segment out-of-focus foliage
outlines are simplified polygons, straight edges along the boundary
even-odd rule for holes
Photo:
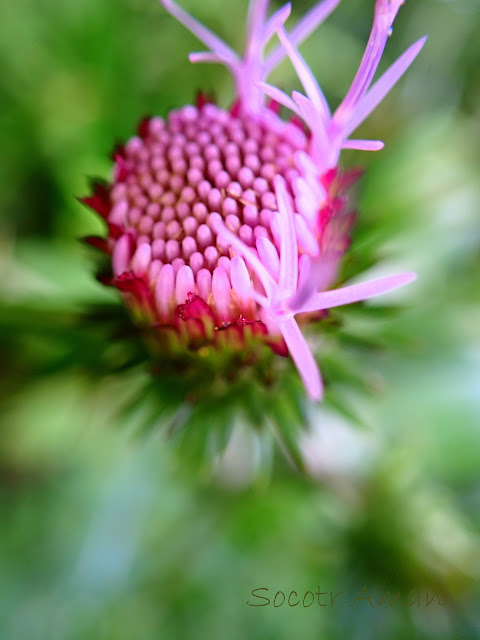
[[[480,81],[480,6],[476,0],[410,0],[400,12],[382,69],[423,33],[429,33],[428,44],[408,74],[363,127],[362,135],[385,139],[387,149],[376,155],[345,153],[345,165],[368,164],[361,186],[358,226],[341,277],[406,268],[419,272],[417,283],[382,300],[334,311],[314,335],[328,387],[326,403],[306,409],[312,427],[296,445],[310,475],[298,475],[278,453],[287,446],[288,424],[299,416],[280,396],[277,408],[287,427],[282,432],[249,432],[239,414],[224,454],[217,455],[226,435],[207,441],[208,416],[187,437],[178,427],[186,416],[170,417],[169,430],[183,453],[200,453],[201,467],[188,456],[175,454],[159,430],[140,432],[152,405],[135,401],[149,379],[140,350],[118,333],[118,298],[94,280],[95,256],[76,237],[102,231],[97,220],[74,199],[87,190],[87,175],[109,176],[108,154],[114,141],[131,135],[139,118],[191,102],[197,89],[214,90],[224,106],[231,100],[232,83],[221,67],[189,65],[185,55],[199,45],[152,0],[46,0],[3,2],[0,23],[0,271],[0,639],[7,640],[202,638],[330,638],[479,638],[480,508]],[[368,33],[373,2],[346,0],[302,49],[333,106],[350,82]],[[240,48],[247,2],[187,1],[184,6]],[[272,606],[276,591],[303,593],[320,589],[327,606]],[[299,88],[287,62],[275,74],[282,87]],[[312,5],[307,0],[293,2],[293,20]],[[262,587],[271,603],[263,608],[251,591]],[[401,595],[390,607],[386,591]],[[331,607],[330,592],[342,592]],[[426,606],[434,591],[441,598]]]

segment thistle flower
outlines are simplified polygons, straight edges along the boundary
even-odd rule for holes
[[[334,10],[340,0],[325,0],[316,5],[290,32],[285,27],[291,8],[289,3],[267,18],[268,0],[251,0],[248,13],[246,47],[242,57],[171,0],[159,0],[165,9],[197,36],[210,50],[190,55],[190,61],[224,63],[232,73],[237,93],[231,109],[221,109],[200,93],[196,106],[188,105],[169,113],[166,120],[156,117],[142,120],[138,134],[116,150],[113,180],[109,185],[96,183],[93,195],[83,200],[107,221],[108,238],[88,240],[110,255],[113,275],[108,282],[122,291],[138,322],[153,329],[154,340],[167,352],[186,350],[203,358],[211,351],[245,352],[253,341],[267,344],[274,352],[292,358],[312,400],[322,397],[322,384],[318,366],[300,327],[319,319],[325,309],[370,298],[413,281],[413,273],[403,273],[356,285],[333,289],[341,259],[348,247],[354,216],[344,192],[358,177],[355,171],[341,175],[338,165],[341,149],[379,150],[384,146],[380,141],[358,140],[349,137],[394,85],[419,53],[425,38],[414,44],[372,85],[374,75],[402,0],[376,0],[372,30],[363,58],[346,97],[333,113],[297,46]],[[306,93],[292,92],[291,97],[266,82],[270,72],[286,57],[290,58]],[[277,48],[265,56],[265,47],[276,34],[279,40]],[[280,116],[281,105],[292,113],[287,121]]]

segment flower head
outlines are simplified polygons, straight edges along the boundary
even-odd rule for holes
[[[210,50],[190,55],[191,62],[221,62],[231,70],[237,91],[232,108],[226,111],[200,96],[196,106],[189,105],[170,112],[165,120],[156,117],[142,121],[138,135],[116,150],[113,181],[107,185],[96,184],[93,196],[83,199],[107,221],[109,232],[107,240],[89,239],[111,256],[112,276],[110,283],[122,291],[126,301],[141,322],[154,329],[159,342],[167,349],[191,349],[203,357],[206,349],[230,348],[243,350],[253,337],[269,345],[275,352],[291,356],[312,399],[320,399],[323,389],[318,367],[300,327],[325,309],[369,298],[411,282],[415,274],[406,273],[339,289],[329,289],[335,280],[341,258],[348,247],[354,217],[344,193],[356,175],[339,173],[338,161],[341,148],[377,150],[384,145],[378,141],[353,140],[349,137],[385,96],[420,51],[423,39],[414,44],[372,86],[372,81],[401,1],[377,0],[371,34],[361,63],[346,97],[333,113],[297,47],[338,4],[339,0],[320,1],[290,32],[284,27],[291,10],[289,3],[267,18],[268,0],[251,0],[248,14],[246,46],[242,57],[171,0],[160,0],[162,6],[196,35]],[[305,95],[294,91],[290,97],[266,82],[268,74],[288,55],[304,87]],[[276,34],[280,42],[276,49],[265,56],[265,47]],[[289,121],[280,118],[280,104],[293,113]]]

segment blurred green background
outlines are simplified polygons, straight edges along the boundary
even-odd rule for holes
[[[401,11],[380,68],[384,68],[412,42],[428,32],[427,46],[405,77],[363,127],[362,134],[386,140],[386,149],[378,154],[345,153],[345,165],[361,163],[369,168],[361,186],[359,233],[348,260],[352,268],[373,245],[380,269],[416,269],[419,282],[391,298],[402,305],[397,313],[373,304],[342,311],[338,345],[324,357],[331,384],[325,405],[309,409],[313,429],[300,442],[311,477],[300,476],[284,460],[270,433],[252,437],[239,420],[227,451],[207,467],[189,468],[158,432],[136,437],[134,420],[118,414],[118,403],[137,386],[141,374],[105,374],[98,353],[110,348],[105,330],[75,320],[89,305],[114,301],[117,297],[95,281],[93,255],[76,238],[103,230],[100,223],[74,199],[87,192],[87,175],[109,176],[112,143],[130,137],[140,117],[191,103],[197,89],[214,90],[223,106],[232,100],[232,86],[225,69],[188,64],[187,53],[202,47],[153,0],[4,0],[0,9],[0,349],[0,640],[263,639],[480,638],[480,224],[480,3],[476,0],[410,0]],[[372,1],[347,0],[302,48],[332,105],[338,104],[352,77],[370,30]],[[184,6],[239,49],[242,45],[247,1],[185,0]],[[342,593],[331,606],[272,606],[276,592]],[[272,78],[284,88],[298,88],[292,68],[285,62]],[[291,24],[313,4],[294,0]],[[257,588],[272,601],[267,605],[250,594]],[[349,374],[365,381],[360,385],[348,384]],[[385,591],[401,596],[389,606]],[[440,596],[429,607],[426,593]],[[380,348],[361,347],[374,339]]]

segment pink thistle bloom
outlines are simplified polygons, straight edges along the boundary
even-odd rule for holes
[[[322,398],[321,374],[300,327],[317,312],[377,296],[414,280],[414,273],[403,273],[356,285],[331,290],[340,261],[348,246],[354,215],[348,208],[344,192],[357,176],[353,173],[341,175],[337,165],[342,148],[380,150],[382,142],[351,139],[351,134],[375,108],[415,59],[426,39],[414,43],[373,85],[371,85],[401,0],[376,0],[373,25],[367,47],[348,93],[333,115],[321,90],[297,47],[335,8],[341,0],[322,0],[289,33],[284,27],[290,13],[289,3],[268,18],[268,0],[251,0],[248,14],[246,46],[242,57],[171,0],[159,0],[163,7],[198,37],[210,50],[189,55],[192,62],[219,62],[231,69],[237,94],[231,110],[222,109],[201,96],[196,105],[171,111],[166,120],[156,117],[141,121],[138,135],[116,150],[113,182],[108,185],[95,184],[93,196],[82,199],[108,222],[108,239],[91,238],[87,240],[110,255],[113,275],[109,282],[123,292],[126,301],[141,321],[154,328],[164,347],[200,350],[205,347],[242,349],[252,337],[260,338],[278,353],[291,356],[312,400]],[[291,97],[266,82],[268,75],[287,55],[293,65],[306,93],[293,92]],[[267,56],[264,48],[276,34],[280,44]],[[279,114],[281,104],[293,113],[289,121],[284,121]]]

